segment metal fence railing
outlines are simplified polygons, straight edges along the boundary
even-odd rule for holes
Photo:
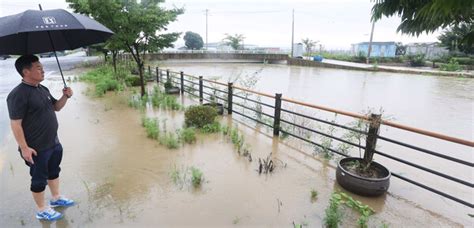
[[[417,156],[425,156],[424,161],[434,157],[444,162],[449,161],[472,171],[474,163],[468,160],[459,158],[396,139],[379,133],[378,129],[373,134],[364,129],[345,123],[340,123],[302,112],[293,110],[289,107],[305,108],[310,110],[327,112],[367,124],[378,120],[380,125],[387,128],[394,128],[401,131],[401,135],[407,133],[424,136],[447,143],[470,148],[472,153],[474,142],[407,126],[381,119],[381,115],[362,115],[285,98],[279,93],[273,95],[251,90],[229,83],[224,83],[178,72],[163,70],[157,67],[155,72],[158,83],[168,80],[179,87],[182,94],[185,93],[197,98],[201,102],[222,102],[228,114],[236,114],[272,129],[275,136],[282,134],[293,137],[294,139],[303,141],[323,150],[346,157],[350,155],[343,148],[351,147],[364,151],[364,157],[376,154],[395,163],[413,168],[419,171],[425,172],[471,190],[474,186],[472,179],[468,180],[464,179],[458,175],[451,175],[422,164],[416,159],[404,158],[376,148],[375,143],[377,141],[395,145],[406,150],[417,152]],[[438,187],[428,186],[424,180],[419,180],[392,172],[392,176],[474,209],[472,197],[460,197],[442,190]],[[359,135],[359,143],[343,138],[343,133],[333,133],[337,131]],[[360,142],[360,137],[364,142],[369,138],[375,142],[373,146],[363,146]],[[312,126],[317,124],[326,126],[332,130],[328,132]],[[323,141],[331,140],[336,147]],[[316,140],[320,137],[325,140]]]

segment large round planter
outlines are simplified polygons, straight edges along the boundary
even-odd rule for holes
[[[336,175],[337,183],[345,189],[356,194],[367,196],[379,196],[385,193],[388,189],[390,184],[390,180],[391,174],[389,170],[380,164],[376,162],[372,162],[370,168],[376,172],[378,177],[364,177],[352,172],[350,172],[344,168],[344,164],[356,161],[363,162],[363,159],[354,157],[349,157],[340,160],[337,168]]]
[[[217,110],[218,115],[223,115],[224,111],[224,108],[223,104],[219,103],[205,103],[202,105],[206,106],[210,106],[216,108]]]

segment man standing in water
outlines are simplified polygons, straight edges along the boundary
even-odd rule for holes
[[[65,207],[73,205],[74,201],[59,195],[59,176],[63,150],[57,136],[58,124],[55,111],[60,111],[64,106],[73,93],[70,87],[64,89],[62,97],[58,100],[54,98],[46,87],[40,84],[44,79],[44,71],[42,65],[37,57],[33,55],[25,55],[18,58],[15,63],[16,69],[22,78],[22,82],[10,92],[7,98],[7,102],[11,123],[11,127],[15,138],[19,146],[19,151],[25,162],[30,168],[31,182],[30,188],[38,210],[36,214],[36,218],[42,220],[53,221],[62,218],[62,214],[52,209],[51,207]],[[45,199],[44,192],[47,184],[52,195],[52,199],[48,205],[45,204]]]

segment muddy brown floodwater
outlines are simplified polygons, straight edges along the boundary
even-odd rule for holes
[[[75,95],[58,115],[60,126],[59,134],[64,148],[61,179],[61,192],[77,201],[77,205],[64,210],[65,218],[55,223],[38,222],[34,217],[35,211],[29,190],[29,179],[27,168],[20,159],[13,136],[9,133],[0,149],[0,227],[41,226],[76,227],[292,227],[292,223],[305,224],[309,227],[321,227],[331,193],[341,188],[335,182],[335,170],[332,164],[304,154],[263,133],[225,117],[220,121],[225,124],[237,124],[251,148],[253,161],[238,155],[229,140],[219,134],[199,135],[196,143],[192,145],[183,145],[179,149],[171,150],[146,137],[145,132],[141,125],[141,113],[127,106],[127,93],[108,93],[104,98],[91,98],[86,95],[87,85],[79,82],[69,84],[75,91]],[[416,204],[389,190],[385,196],[377,198],[367,198],[349,194],[376,209],[376,214],[369,218],[369,227],[380,227],[383,223],[392,227],[428,227],[472,225],[472,220],[455,217],[451,214],[439,213],[438,208],[429,208]],[[178,185],[171,180],[170,172],[194,166],[200,169],[204,176],[204,183],[197,190],[188,184]],[[165,119],[168,129],[178,128],[182,125],[184,113],[147,109],[147,116]],[[274,173],[263,175],[257,173],[258,158],[265,158],[270,152],[276,165]],[[342,227],[354,227],[359,213],[345,207]],[[44,83],[55,95],[61,93],[61,82],[54,77]],[[318,192],[317,200],[312,202],[309,195],[312,188]],[[68,75],[78,75],[82,70],[73,70]],[[195,102],[182,97],[183,102],[189,104]],[[393,185],[407,185],[403,182],[393,181]],[[452,203],[453,211],[461,206]],[[420,194],[428,194],[420,190]]]

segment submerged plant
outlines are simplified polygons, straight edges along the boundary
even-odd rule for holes
[[[338,227],[338,225],[342,220],[342,214],[339,208],[339,204],[343,204],[350,208],[357,210],[361,216],[359,218],[357,221],[358,227],[365,228],[367,227],[367,222],[369,217],[376,212],[370,207],[357,200],[355,200],[350,196],[345,193],[341,192],[333,192],[330,199],[330,203],[328,207],[325,212],[326,212],[324,220],[326,227]]]
[[[192,185],[195,187],[199,187],[201,184],[203,180],[203,175],[202,171],[197,168],[193,167],[191,167],[191,175],[192,173],[191,179]]]
[[[325,210],[325,216],[323,220],[326,227],[331,228],[337,228],[342,221],[342,213],[339,207],[340,203],[340,196],[336,195],[336,193],[333,193],[328,206]]]
[[[271,154],[273,153],[271,153],[264,159],[259,158],[259,165],[258,170],[259,174],[263,174],[261,173],[267,174],[273,172],[274,168],[274,164],[272,159],[271,158]]]
[[[179,131],[179,140],[185,143],[191,144],[195,142],[196,140],[196,136],[195,129],[193,128],[184,128]]]
[[[313,201],[313,202],[317,200],[318,194],[318,192],[314,189],[313,188],[310,192],[311,197],[311,201]]]
[[[142,120],[142,125],[145,129],[147,134],[147,137],[153,139],[158,139],[160,131],[159,132],[159,127],[157,119],[153,119],[145,117],[143,117]]]

